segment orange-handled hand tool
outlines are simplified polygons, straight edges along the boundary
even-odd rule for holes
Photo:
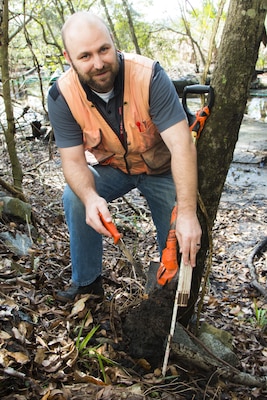
[[[118,231],[115,225],[112,221],[108,222],[106,221],[101,213],[99,213],[100,218],[102,223],[106,229],[110,232],[113,238],[115,244],[119,244],[118,243],[121,238],[121,234]]]
[[[173,208],[171,216],[170,227],[167,238],[166,245],[162,253],[161,262],[157,272],[157,280],[158,284],[162,285],[162,286],[169,282],[173,279],[177,272],[179,268],[177,260],[177,245],[176,230],[177,208],[177,203]]]
[[[159,285],[163,286],[171,281],[175,276],[179,269],[179,266],[177,260],[177,246],[176,229],[177,209],[177,205],[175,205],[172,211],[171,218],[170,228],[166,242],[166,246],[163,251],[160,265],[157,272],[157,281]],[[183,258],[181,257],[179,274],[178,281],[178,287],[177,291],[178,297],[178,306],[186,306],[190,295],[191,282],[192,276],[192,267],[189,265],[185,266],[183,262]]]
[[[128,249],[122,239],[122,236],[118,231],[115,225],[112,221],[108,222],[106,221],[101,213],[99,213],[99,214],[101,221],[105,227],[111,234],[113,238],[114,242],[114,244],[118,245],[121,250],[127,258],[132,265],[135,278],[136,280],[136,272],[137,270],[140,275],[145,275],[142,269],[140,264],[135,260],[132,254]]]

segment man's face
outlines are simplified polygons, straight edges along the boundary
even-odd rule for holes
[[[64,52],[65,57],[70,63],[78,75],[81,82],[86,84],[93,90],[100,93],[105,93],[112,90],[119,68],[118,57],[113,41],[109,33],[105,27],[97,25],[98,26],[84,26],[80,29],[71,31],[66,40],[67,51]]]

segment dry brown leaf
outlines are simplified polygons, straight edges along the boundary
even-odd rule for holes
[[[143,376],[144,380],[143,381],[149,384],[159,384],[163,382],[164,382],[164,377],[163,379],[162,375],[158,377],[153,373],[149,373]]]
[[[151,366],[147,360],[143,358],[142,359],[138,359],[137,364],[142,368],[147,371],[151,370]]]
[[[41,365],[43,362],[45,358],[45,352],[46,352],[45,348],[41,347],[43,348],[38,347],[35,354],[34,362],[37,364]]]
[[[132,384],[132,377],[126,372],[123,369],[116,366],[108,367],[105,370],[106,374],[109,378],[112,383],[113,384],[118,383],[123,383],[129,386],[130,385]]]
[[[96,400],[107,399],[111,399],[112,397],[112,388],[111,386],[107,386],[107,387],[100,390],[96,395]]]
[[[17,309],[18,311],[19,307],[15,301],[13,299],[9,298],[4,298],[6,299],[0,299],[0,306],[8,307],[9,309],[14,310],[12,309]]]
[[[140,383],[135,383],[137,384],[132,385],[129,389],[132,394],[135,395],[142,395],[142,387]]]
[[[88,375],[84,373],[83,372],[76,369],[74,372],[74,378],[75,382],[80,383],[92,383],[99,386],[105,386],[106,384],[101,380],[90,375]]]
[[[160,368],[156,368],[154,371],[155,378],[156,377],[161,377],[162,375],[162,370]]]
[[[179,374],[175,366],[171,365],[170,365],[169,369],[172,376],[178,376]],[[154,373],[155,375],[155,372]]]
[[[36,335],[36,341],[48,350],[49,350],[49,348],[46,342],[38,335]]]
[[[89,299],[90,295],[90,294],[87,295],[81,298],[77,301],[75,303],[73,307],[69,316],[69,318],[70,318],[76,315],[80,312],[84,310],[86,301]]]
[[[16,362],[23,365],[24,364],[25,364],[30,361],[30,358],[25,354],[21,352],[7,352],[8,356],[14,359],[15,359]]]
[[[62,335],[57,336],[59,337],[54,338],[48,342],[49,349],[50,348],[56,347],[58,346],[59,343],[60,345],[60,347],[68,349],[70,344],[66,339],[66,337]],[[56,344],[57,346],[55,346]]]
[[[2,340],[6,340],[11,338],[12,336],[10,334],[5,331],[1,330],[0,333],[0,339]]]
[[[23,344],[23,342],[24,344],[26,339],[25,336],[15,327],[13,327],[12,330],[13,333],[15,338],[20,342]]]
[[[50,354],[49,357],[42,362],[42,366],[44,367],[47,372],[54,372],[58,370],[62,365],[63,360],[61,359],[60,355],[54,354]]]
[[[231,309],[230,312],[231,315],[235,315],[235,316],[239,314],[241,311],[241,309],[239,305],[237,305]]]
[[[41,400],[68,400],[69,398],[69,396],[66,397],[66,396],[63,390],[59,389],[52,389],[54,390],[49,390],[42,398]]]
[[[45,371],[49,373],[54,373],[58,371],[61,367],[62,366],[62,362],[60,361],[59,360],[57,364],[52,364],[45,367]]]
[[[87,319],[86,317],[85,325],[83,326],[87,327],[91,324],[93,323],[93,317],[91,311],[89,310],[87,314]]]
[[[51,392],[50,390],[40,399],[43,400],[48,400]]]
[[[5,349],[0,349],[0,365],[5,368],[9,366],[11,362],[10,363],[10,359],[8,355],[8,351]]]
[[[69,346],[68,351],[66,351],[66,353],[62,355],[62,359],[65,360],[67,360],[66,363],[69,367],[72,367],[75,363],[77,360],[79,353],[78,349],[77,348],[73,342],[71,344],[70,342]],[[65,350],[67,349],[65,346],[64,350]]]

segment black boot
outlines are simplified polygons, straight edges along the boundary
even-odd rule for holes
[[[100,275],[94,282],[86,286],[78,286],[74,284],[71,285],[67,290],[63,291],[59,291],[55,294],[55,298],[60,301],[63,302],[69,302],[74,301],[77,295],[80,294],[92,294],[102,298],[104,297],[104,290],[102,286],[102,278]]]

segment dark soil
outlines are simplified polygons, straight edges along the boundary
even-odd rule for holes
[[[123,331],[125,336],[129,338],[128,352],[135,358],[146,358],[154,369],[160,367],[164,356],[166,342],[166,338],[168,335],[171,322],[172,312],[174,301],[174,289],[173,285],[166,285],[164,288],[155,290],[147,299],[142,300],[140,304],[133,309],[127,314],[123,323]]]

